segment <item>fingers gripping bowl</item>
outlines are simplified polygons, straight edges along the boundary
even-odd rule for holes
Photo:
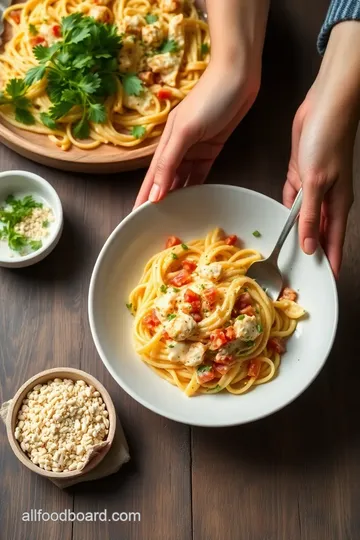
[[[134,321],[125,305],[130,293],[138,284],[147,261],[163,249],[166,238],[172,234],[186,242],[205,237],[209,230],[220,227],[230,234],[236,234],[241,240],[244,247],[259,251],[264,256],[268,255],[284,223],[288,211],[280,204],[258,193],[236,187],[210,185],[191,188],[172,193],[165,201],[156,205],[146,204],[120,223],[106,243],[95,266],[89,290],[89,315],[92,334],[99,353],[106,367],[121,386],[140,403],[161,415],[188,424],[207,426],[221,426],[242,424],[266,416],[285,406],[303,392],[322,368],[331,349],[337,326],[338,311],[336,287],[328,262],[320,249],[314,257],[304,255],[298,245],[296,230],[291,233],[281,253],[280,267],[290,285],[299,292],[299,303],[305,307],[309,315],[299,322],[293,335],[289,340],[276,375],[268,384],[263,384],[240,396],[228,393],[204,394],[189,400],[174,386],[163,380],[143,363],[134,348]]]

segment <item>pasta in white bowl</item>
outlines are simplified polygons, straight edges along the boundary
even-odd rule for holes
[[[293,291],[280,301],[273,304],[259,285],[246,277],[246,269],[253,259],[269,255],[289,211],[277,202],[255,192],[231,186],[204,185],[173,192],[160,204],[145,204],[119,224],[106,243],[95,266],[89,291],[89,316],[93,338],[104,364],[122,388],[143,405],[163,416],[188,424],[217,427],[245,423],[268,415],[285,406],[303,392],[316,376],[326,361],[336,333],[338,310],[336,286],[327,260],[320,249],[314,257],[307,257],[299,248],[296,229],[291,233],[280,256],[280,267]],[[198,326],[198,333],[187,335],[185,327],[175,325],[181,299],[171,299],[167,287],[174,287],[190,307],[188,314]],[[221,351],[210,336],[216,330],[224,333],[215,337],[236,343],[237,358],[225,359],[223,373],[217,371]],[[218,290],[215,308],[207,314],[204,310],[201,285],[212,281]],[[187,259],[197,265],[190,282],[176,285],[175,280]],[[268,344],[270,340],[290,335],[283,355]],[[193,343],[204,344],[211,356],[187,355]],[[153,328],[143,324],[154,308],[158,321]],[[211,380],[201,382],[197,372],[200,365],[200,373],[210,371],[216,374]],[[239,238],[235,246],[218,230],[218,226]],[[175,235],[181,242],[164,249],[164,243],[169,235]],[[168,344],[178,348],[180,360],[169,351]],[[188,288],[200,296],[201,307],[196,303],[200,300],[191,294],[185,299]],[[210,270],[203,270],[205,256],[210,256]],[[306,312],[295,302],[297,294]],[[250,307],[255,313],[240,312]],[[169,300],[162,301],[161,297],[167,295]],[[237,304],[245,299],[246,306]],[[231,328],[228,337],[225,328]],[[180,350],[179,343],[186,346]]]

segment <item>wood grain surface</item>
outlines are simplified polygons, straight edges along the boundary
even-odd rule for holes
[[[269,418],[237,428],[213,430],[188,427],[165,420],[140,406],[120,389],[102,365],[93,345],[87,319],[87,295],[90,276],[96,258],[106,238],[118,222],[131,211],[144,171],[97,177],[57,171],[32,163],[1,146],[0,151],[0,170],[27,169],[42,175],[54,185],[63,203],[65,218],[64,234],[56,250],[43,262],[29,269],[0,271],[0,402],[8,400],[28,377],[44,369],[59,366],[69,366],[85,370],[97,377],[108,389],[123,423],[130,447],[131,461],[117,474],[109,478],[61,491],[49,481],[32,474],[16,460],[7,443],[5,428],[0,426],[0,540],[358,540],[360,536],[360,429],[358,420],[360,363],[357,357],[357,328],[360,315],[360,230],[358,197],[351,213],[342,275],[339,283],[340,305],[340,325],[335,345],[325,368],[315,382],[296,402]],[[288,161],[292,118],[317,72],[320,61],[315,48],[316,36],[326,9],[327,1],[279,0],[273,3],[265,52],[262,91],[253,109],[230,140],[211,173],[210,181],[241,185],[280,199]],[[33,508],[49,512],[73,511],[141,512],[141,522],[54,522],[28,523],[22,521],[22,514]],[[355,193],[360,196],[360,143],[358,139],[355,154]]]

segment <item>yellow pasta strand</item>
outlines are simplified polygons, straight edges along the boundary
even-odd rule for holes
[[[129,301],[134,318],[134,342],[136,351],[149,366],[162,378],[181,389],[188,396],[207,393],[217,393],[224,390],[232,394],[243,394],[258,385],[266,383],[274,379],[279,371],[281,356],[272,342],[279,338],[288,338],[294,333],[298,320],[305,312],[297,303],[283,298],[273,303],[260,286],[245,275],[251,263],[262,258],[260,253],[255,250],[243,249],[227,244],[221,230],[217,228],[212,231],[203,239],[196,240],[183,244],[170,247],[153,256],[146,264],[139,283],[130,294]],[[164,327],[160,324],[154,328],[144,323],[144,319],[153,313],[158,300],[180,270],[185,259],[193,262],[198,267],[216,262],[221,265],[221,277],[214,285],[217,291],[218,298],[216,309],[206,313],[198,323],[196,332],[187,338],[188,343],[202,343],[209,349],[211,344],[210,335],[214,330],[223,329],[234,323],[234,307],[241,294],[248,293],[251,298],[251,305],[255,314],[259,335],[242,350],[236,354],[236,360],[224,374],[217,373],[213,380],[201,383],[197,374],[197,367],[188,366],[181,362],[174,362],[169,359],[169,349],[164,338]],[[174,290],[181,295],[191,284],[186,283]],[[198,277],[195,271],[194,284]]]

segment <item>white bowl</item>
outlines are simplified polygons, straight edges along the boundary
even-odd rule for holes
[[[43,238],[42,242],[43,244],[40,249],[23,256],[11,250],[8,246],[7,242],[3,240],[0,241],[0,266],[5,267],[18,268],[30,266],[44,259],[55,247],[61,236],[63,225],[63,214],[61,202],[54,188],[48,182],[38,175],[25,171],[5,171],[0,174],[0,206],[4,203],[7,196],[11,194],[17,197],[22,197],[26,195],[32,195],[36,201],[41,202],[46,206],[52,208],[54,215],[54,222],[49,225],[49,235]]]
[[[167,236],[176,235],[185,242],[205,236],[208,231],[217,226],[221,227],[229,234],[237,234],[247,246],[257,249],[265,256],[269,255],[288,215],[288,210],[277,202],[261,194],[242,188],[219,185],[203,185],[173,192],[160,204],[147,203],[131,214],[118,225],[105,244],[95,265],[89,291],[89,316],[92,335],[99,354],[108,370],[121,387],[137,401],[160,415],[186,424],[213,427],[236,425],[256,420],[275,412],[291,402],[309,386],[324,365],[333,343],[338,322],[338,305],[336,285],[328,262],[320,248],[314,256],[306,256],[299,247],[296,228],[292,231],[281,252],[280,266],[290,285],[299,291],[299,303],[309,312],[309,317],[299,323],[296,332],[287,343],[287,351],[283,357],[278,376],[271,382],[256,387],[249,393],[237,396],[225,392],[188,398],[178,389],[156,375],[135,353],[132,342],[133,320],[125,305],[130,291],[139,282],[146,260],[163,248]],[[256,238],[251,234],[255,229],[261,232],[261,238]]]

